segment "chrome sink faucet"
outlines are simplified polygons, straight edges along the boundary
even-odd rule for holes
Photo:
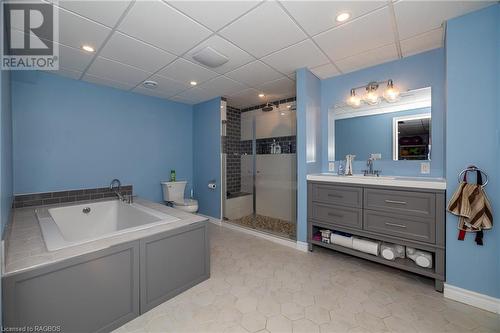
[[[376,159],[373,155],[372,153],[369,158],[367,160],[367,170],[363,170],[364,172],[364,176],[375,176],[379,177],[381,172],[381,170],[374,170],[374,162]]]
[[[121,201],[125,201],[125,200],[121,193],[121,183],[119,179],[113,179],[110,184],[110,190],[114,192]]]

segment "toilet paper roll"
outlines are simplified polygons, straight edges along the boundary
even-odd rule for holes
[[[212,189],[216,189],[216,184],[214,183],[209,183],[208,186],[208,188],[214,190]]]
[[[348,237],[333,233],[331,236],[331,242],[334,244],[342,246],[349,248],[352,248],[353,246],[353,237]]]
[[[364,239],[357,238],[353,238],[353,249],[367,253],[374,255],[378,255],[379,251],[379,243],[377,242],[372,241]]]

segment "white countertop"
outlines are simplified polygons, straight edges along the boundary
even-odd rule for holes
[[[425,189],[446,190],[446,180],[443,178],[419,177],[388,176],[379,176],[381,177],[357,175],[349,176],[341,176],[331,173],[321,173],[319,174],[313,174],[307,175],[307,180],[327,182],[367,185],[389,186],[400,187]]]
[[[157,203],[152,202],[138,197],[135,202],[147,207],[179,218],[179,220],[174,222],[160,225],[149,228],[97,240],[54,251],[48,251],[45,245],[35,210],[42,206],[37,206],[13,209],[13,222],[8,225],[5,231],[5,246],[3,276],[7,276],[41,266],[60,261],[73,257],[103,249],[122,243],[139,239],[155,234],[174,229],[197,222],[207,221],[206,217],[188,213]],[[107,198],[100,200],[94,200],[52,205],[42,207],[58,207],[83,203],[86,202],[105,201],[111,199]]]

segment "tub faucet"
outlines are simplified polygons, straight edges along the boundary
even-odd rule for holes
[[[121,201],[124,201],[124,198],[120,192],[121,187],[121,183],[119,179],[113,179],[110,184],[110,190],[114,192]]]

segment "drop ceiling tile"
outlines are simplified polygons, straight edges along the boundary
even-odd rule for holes
[[[443,28],[439,28],[434,30],[406,39],[400,41],[402,53],[404,57],[409,56],[437,48],[443,47]]]
[[[304,41],[279,51],[263,58],[260,60],[283,73],[290,74],[296,71],[297,69],[305,67],[311,68],[325,63],[329,61],[328,59],[310,39]]]
[[[254,105],[262,104],[264,102],[258,96],[259,92],[257,89],[249,88],[238,92],[228,97],[228,105],[231,106],[241,108],[248,107]]]
[[[373,66],[390,61],[395,60],[398,58],[397,52],[395,44],[391,44],[382,47],[370,50],[366,52],[349,57],[336,61],[336,64],[343,73],[346,73]]]
[[[169,99],[173,96],[170,93],[164,92],[160,90],[155,89],[151,89],[145,88],[141,86],[138,86],[132,90],[133,92],[145,95],[161,98],[168,99]]]
[[[192,81],[195,81],[199,84],[203,82],[207,81],[219,75],[218,74],[203,67],[193,63],[179,57],[178,59],[157,73],[162,76],[170,78],[177,81],[182,82],[187,84]]]
[[[127,64],[150,72],[154,72],[171,62],[176,58],[176,56],[138,40],[123,34],[115,31],[102,50],[100,56]]]
[[[394,42],[394,35],[391,23],[390,13],[387,8],[382,8],[365,16],[318,35],[313,38],[318,44],[334,61],[340,59],[348,57],[369,50],[389,44]]]
[[[276,2],[267,2],[250,12],[220,31],[220,34],[251,54],[259,58],[305,39],[306,35],[300,29]]]
[[[85,17],[110,27],[114,27],[118,20],[124,12],[131,1],[114,0],[112,1],[91,1],[59,0],[58,3],[59,6]]]
[[[72,13],[63,9],[59,9],[59,43],[79,49],[80,49],[82,45],[90,45],[98,50],[111,32],[111,29],[80,16]]]
[[[93,63],[88,70],[87,74],[95,76],[102,78],[120,82],[125,84],[129,84],[134,86],[145,80],[146,78],[150,76],[150,73],[146,72],[134,67],[100,57],[98,57]]]
[[[101,85],[103,85],[123,90],[129,90],[135,86],[133,85],[109,79],[96,76],[87,74],[82,78],[85,81],[96,84]]]
[[[185,91],[175,96],[183,100],[188,101],[194,104],[209,100],[218,96],[210,93],[198,87],[196,87]]]
[[[337,68],[330,63],[322,65],[312,68],[311,71],[312,73],[321,79],[324,79],[339,75],[340,73]]]
[[[294,82],[287,77],[283,77],[283,78],[262,84],[259,87],[265,94],[269,101],[273,101],[280,98],[284,97],[295,96],[296,94],[295,82]]]
[[[82,50],[69,47],[59,44],[59,66],[65,68],[75,70],[80,72],[84,71],[93,59],[94,55],[83,51]]]
[[[169,1],[170,4],[200,23],[215,31],[221,28],[257,5],[258,1],[233,1],[235,2],[227,1]]]
[[[233,80],[224,76],[220,76],[204,83],[199,87],[210,93],[215,95],[224,96],[232,94],[236,92],[248,88],[243,84]]]
[[[180,55],[194,46],[210,35],[211,31],[205,28],[199,24],[165,3],[158,0],[152,1],[136,1],[127,15],[118,28],[119,31],[175,54]]]
[[[218,73],[223,74],[234,69],[250,62],[255,59],[250,55],[230,42],[219,36],[213,36],[201,43],[187,53],[184,57],[185,58],[193,62],[198,63],[191,57],[196,53],[206,47],[210,47],[228,58],[229,58],[228,62],[218,67],[214,68],[208,68]],[[200,65],[205,67],[204,65],[200,64]]]
[[[44,71],[44,72],[61,76],[72,79],[78,80],[80,77],[82,73],[81,71],[77,71],[70,69],[64,68],[60,66],[58,70],[50,70]]]
[[[387,5],[387,1],[282,1],[282,3],[299,24],[312,36],[336,26],[343,24],[336,21],[336,17],[339,13],[348,12],[351,16],[350,20],[354,19],[376,9]]]
[[[441,26],[443,22],[451,18],[463,15],[467,13],[484,7],[490,5],[495,2],[481,1],[409,1],[403,0],[394,4],[394,7],[400,38],[405,39],[437,28]]]
[[[192,101],[192,100],[180,97],[181,96],[172,96],[174,97],[170,97],[169,100],[177,102],[192,105],[197,103]]]
[[[182,82],[180,82],[158,75],[151,76],[153,77],[148,78],[148,80],[152,80],[158,83],[158,85],[156,89],[153,90],[160,91],[161,91],[164,95],[171,96],[175,95],[181,92],[190,88],[192,87],[187,84]],[[148,89],[151,90],[153,89]]]
[[[259,85],[259,84],[277,79],[284,76],[267,65],[258,60],[243,66],[235,70],[225,74],[227,76],[235,80],[251,86]]]

